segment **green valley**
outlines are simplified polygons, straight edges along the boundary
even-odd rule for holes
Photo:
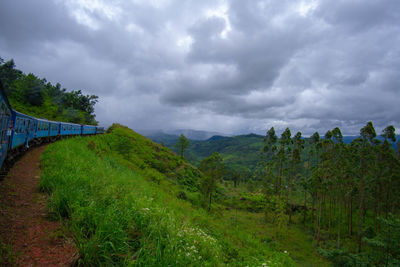
[[[86,138],[75,138],[58,142],[50,146],[43,158],[43,170],[41,188],[50,195],[50,208],[54,217],[65,220],[69,229],[73,232],[81,256],[80,263],[86,265],[185,266],[296,266],[328,266],[328,262],[319,256],[311,241],[300,228],[292,226],[283,231],[273,223],[266,223],[262,212],[251,212],[235,207],[232,198],[240,193],[232,184],[219,184],[210,213],[204,208],[200,185],[204,177],[197,169],[172,153],[167,149],[120,125],[112,125],[107,134]]]

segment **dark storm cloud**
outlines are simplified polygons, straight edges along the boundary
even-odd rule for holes
[[[346,134],[355,134],[368,120],[373,120],[378,129],[390,124],[400,127],[400,109],[395,101],[400,97],[400,2],[396,0],[360,0],[250,1],[232,0],[208,1],[146,0],[118,1],[55,0],[21,1],[4,0],[0,4],[0,56],[5,59],[14,58],[19,68],[61,84],[70,89],[82,89],[87,93],[100,95],[100,100],[97,109],[98,118],[104,125],[116,121],[138,129],[163,128],[190,128],[231,133],[252,131],[262,133],[271,125],[280,130],[289,127],[309,135],[318,129],[321,133],[338,125]]]

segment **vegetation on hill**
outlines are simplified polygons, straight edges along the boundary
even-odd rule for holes
[[[6,93],[12,107],[18,111],[32,116],[45,118],[51,120],[71,122],[76,123],[97,125],[94,112],[94,106],[97,102],[97,96],[93,95],[86,95],[82,94],[81,90],[73,91],[69,92],[58,83],[53,85],[45,79],[41,79],[33,74],[24,74],[21,70],[17,69],[13,60],[5,61],[0,57],[0,80],[3,84]]]
[[[198,166],[201,160],[211,155],[215,152],[218,152],[224,161],[227,171],[225,177],[231,180],[235,173],[241,174],[240,180],[247,180],[254,177],[260,158],[260,152],[263,147],[263,136],[253,134],[230,137],[216,136],[204,141],[190,140],[190,144],[185,151],[185,158],[194,165]],[[155,137],[151,137],[153,141],[160,143],[177,152],[175,145],[178,140],[169,135],[160,135]]]
[[[73,233],[81,255],[80,263],[86,265],[178,266],[283,266],[308,265],[325,266],[330,265],[318,256],[304,233],[298,227],[278,232],[274,224],[266,224],[262,213],[256,213],[238,209],[225,205],[236,189],[230,185],[218,182],[215,189],[213,203],[209,212],[207,203],[203,203],[204,195],[209,193],[203,186],[207,184],[207,177],[168,149],[156,144],[127,128],[116,124],[109,129],[107,134],[85,138],[81,137],[61,141],[51,145],[44,155],[41,188],[50,194],[50,208],[56,218],[65,219],[69,228]],[[205,161],[204,170],[208,171],[212,165]]]
[[[308,234],[321,254],[328,258],[338,266],[366,266],[373,265],[382,266],[398,264],[400,256],[399,228],[400,200],[398,192],[400,188],[400,142],[393,126],[386,127],[381,135],[377,135],[371,122],[360,130],[360,136],[344,138],[339,128],[328,131],[322,138],[317,132],[309,138],[302,138],[300,132],[293,136],[288,128],[279,138],[272,127],[265,137],[254,135],[212,138],[206,141],[193,141],[187,152],[187,158],[197,165],[199,160],[210,155],[214,152],[219,152],[230,171],[225,174],[225,183],[232,182],[235,189],[225,193],[220,199],[220,203],[236,209],[258,213],[264,211],[266,223],[270,223],[281,229],[297,228]]]
[[[276,207],[281,204],[285,206],[285,224],[299,223],[304,225],[311,233],[321,253],[333,261],[338,266],[392,266],[400,263],[400,242],[387,239],[386,231],[391,231],[393,240],[398,238],[399,230],[400,198],[398,192],[400,188],[400,164],[399,149],[393,150],[396,139],[394,126],[389,126],[382,131],[382,141],[376,138],[376,133],[372,121],[360,130],[360,137],[355,139],[349,144],[345,144],[339,127],[328,131],[322,139],[317,132],[309,139],[305,148],[300,131],[292,138],[290,130],[286,129],[279,139],[276,135],[273,127],[268,131],[264,141],[264,177],[263,181],[266,219],[273,220],[281,213]],[[276,208],[271,210],[271,205]],[[298,218],[293,220],[294,215]]]

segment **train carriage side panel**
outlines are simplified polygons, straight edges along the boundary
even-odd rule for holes
[[[60,134],[63,135],[79,135],[81,131],[81,128],[79,124],[69,123],[62,122],[61,125]]]
[[[83,125],[82,128],[82,134],[85,135],[89,135],[96,134],[96,126],[88,125]]]
[[[12,110],[13,131],[12,130],[11,141],[11,149],[13,149],[22,145],[28,145],[29,141],[31,141],[34,137],[34,133],[32,125],[34,125],[36,120],[35,118],[19,112]]]
[[[11,119],[12,109],[4,92],[3,89],[1,82],[0,83],[0,167],[2,166],[5,159],[6,158],[10,140],[11,132],[12,134],[11,127],[12,124]]]
[[[43,119],[37,119],[37,124],[36,134],[36,138],[40,138],[49,137],[49,133],[50,121]]]
[[[59,130],[60,124],[59,122],[52,121],[48,122],[50,123],[49,130],[49,136],[53,137],[58,135],[59,134]]]
[[[96,134],[103,134],[104,132],[104,127],[96,127]]]

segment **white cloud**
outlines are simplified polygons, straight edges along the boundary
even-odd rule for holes
[[[399,83],[400,55],[400,7],[398,0],[360,1],[299,0],[265,1],[218,0],[190,1],[167,0],[163,1],[147,0],[122,1],[118,0],[19,1],[5,0],[0,5],[0,56],[5,59],[14,58],[18,67],[27,72],[32,72],[54,83],[59,82],[69,89],[81,89],[87,93],[99,95],[100,101],[96,109],[100,123],[108,124],[115,120],[137,129],[162,128],[189,128],[230,133],[256,132],[263,133],[272,126],[279,130],[290,127],[293,132],[300,130],[307,135],[318,129],[323,134],[327,129],[340,126],[343,132],[355,134],[370,119],[378,128],[390,124],[400,125],[400,110],[396,102],[400,97]]]

